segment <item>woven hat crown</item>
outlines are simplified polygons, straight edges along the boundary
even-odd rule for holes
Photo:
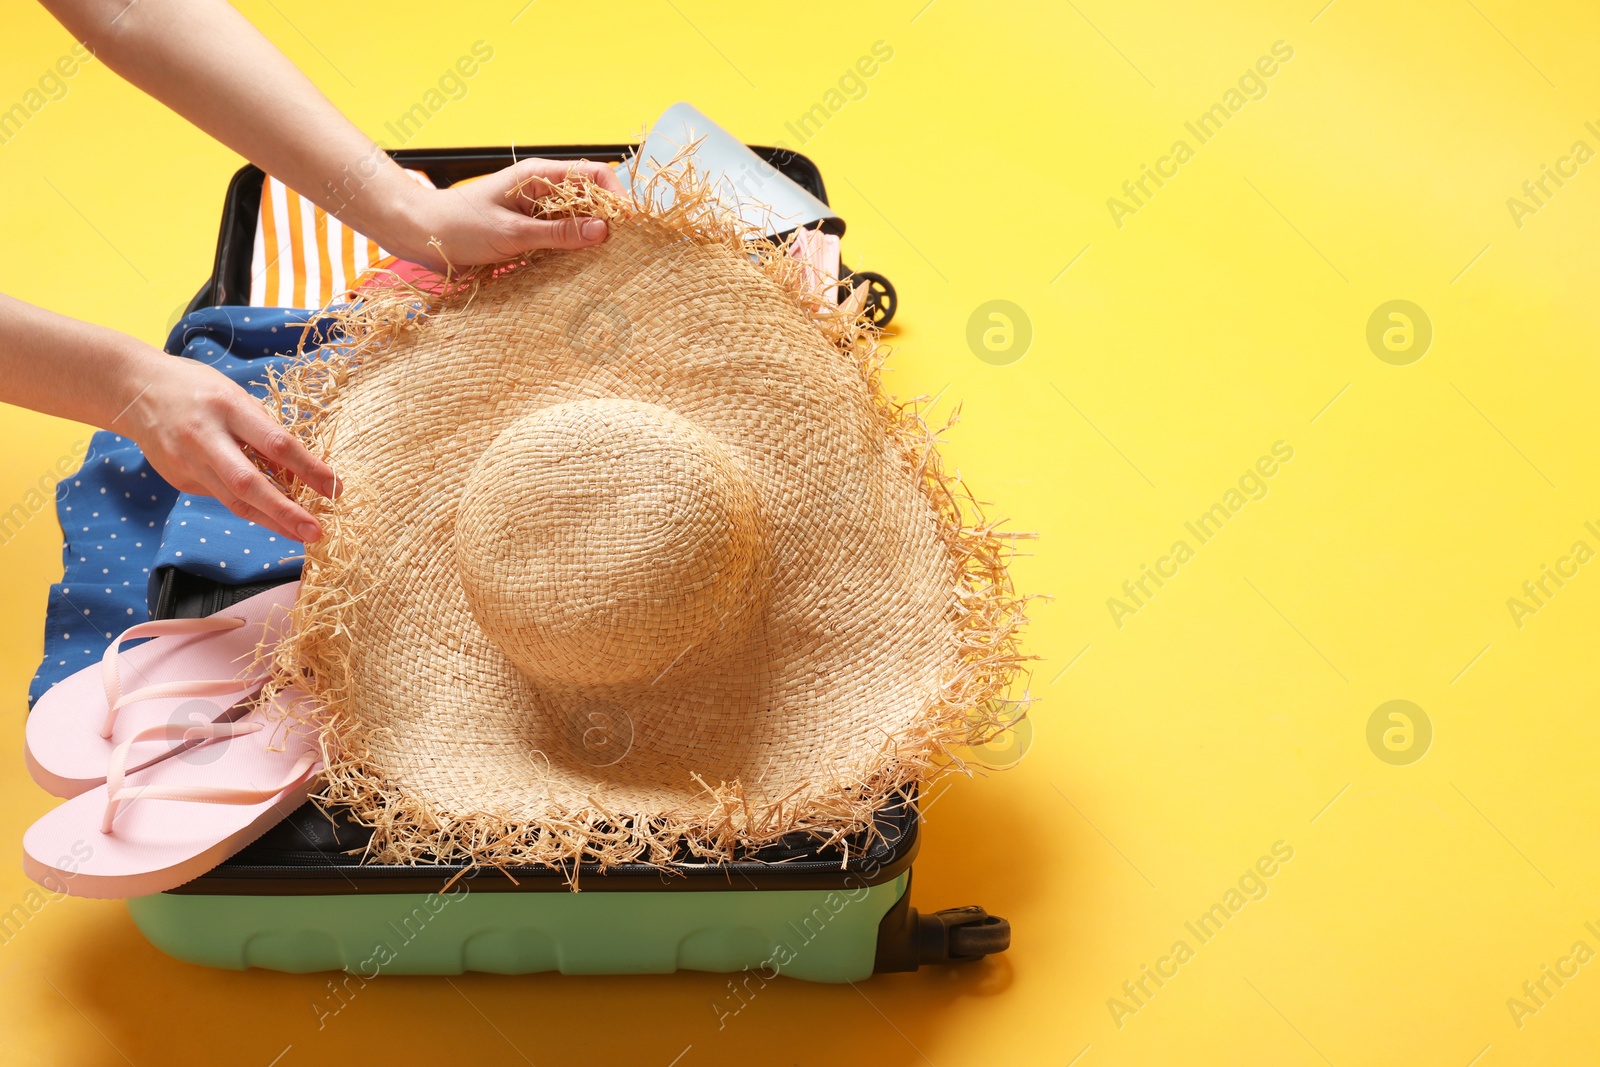
[[[474,619],[527,677],[544,683],[577,685],[651,682],[672,667],[680,671],[712,662],[745,628],[759,604],[760,575],[767,558],[757,495],[729,449],[689,419],[659,405],[614,398],[576,401],[544,407],[513,422],[486,451],[468,478],[455,528],[455,548],[461,581]]]

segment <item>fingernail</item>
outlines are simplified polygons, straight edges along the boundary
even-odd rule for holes
[[[340,492],[342,488],[342,484],[340,480],[336,475],[327,480],[323,495],[330,498],[336,497]]]
[[[310,543],[320,539],[321,531],[317,524],[313,522],[306,522],[299,525],[298,532],[301,542]]]
[[[607,231],[607,227],[604,221],[596,219],[590,219],[580,224],[580,236],[587,241],[598,241],[605,238]]]

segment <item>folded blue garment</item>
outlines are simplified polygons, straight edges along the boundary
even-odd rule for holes
[[[64,536],[64,578],[51,588],[47,604],[43,660],[30,685],[29,704],[60,679],[96,662],[118,633],[149,618],[161,568],[168,566],[228,584],[290,579],[300,575],[302,544],[234,516],[212,498],[180,493],[158,475],[132,440],[106,430],[93,435],[81,469],[56,485],[57,510]],[[267,372],[290,360],[314,311],[236,306],[204,309],[188,315],[173,328],[165,349],[176,357],[197,359],[214,367],[255,395],[264,397]],[[307,346],[321,339],[314,333]]]

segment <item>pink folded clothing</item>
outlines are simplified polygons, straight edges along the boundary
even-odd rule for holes
[[[789,255],[801,261],[807,289],[816,294],[829,304],[837,304],[841,256],[839,237],[817,229],[801,228],[796,231],[789,248]]]

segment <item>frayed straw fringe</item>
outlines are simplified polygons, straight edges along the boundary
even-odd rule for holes
[[[807,782],[776,802],[753,803],[741,781],[705,783],[700,805],[665,813],[608,811],[597,800],[578,810],[551,810],[536,820],[513,820],[491,811],[441,811],[388,777],[369,759],[369,729],[353,717],[346,610],[362,595],[364,565],[359,486],[330,501],[295,483],[284,487],[323,524],[324,538],[307,547],[301,591],[293,611],[291,636],[279,645],[267,695],[292,686],[304,690],[318,707],[327,782],[317,801],[347,807],[374,832],[362,860],[392,864],[467,862],[475,867],[560,866],[575,880],[578,863],[667,865],[687,855],[701,862],[727,861],[796,833],[808,834],[823,848],[864,849],[877,834],[873,816],[916,784],[926,785],[946,772],[973,773],[959,750],[992,740],[1024,717],[1029,698],[1007,699],[1029,657],[1019,647],[1027,599],[1015,593],[1007,568],[1014,534],[999,533],[957,476],[945,473],[935,446],[940,438],[916,410],[923,398],[901,403],[885,392],[880,375],[887,350],[870,324],[808,290],[799,260],[720,206],[711,183],[684,164],[687,148],[673,164],[650,175],[634,204],[594,185],[564,181],[535,200],[538,217],[650,218],[702,246],[721,246],[757,267],[804,312],[835,349],[858,368],[884,428],[935,511],[957,574],[950,608],[956,625],[951,667],[932,707],[900,733],[883,737],[874,769],[860,781]],[[318,454],[326,456],[342,392],[364,364],[377,361],[441,310],[468,306],[483,285],[552,253],[536,251],[510,261],[451,273],[427,288],[395,280],[334,313],[332,342],[310,352],[303,336],[299,359],[269,382],[270,401],[288,428]],[[520,185],[511,194],[533,199]]]

